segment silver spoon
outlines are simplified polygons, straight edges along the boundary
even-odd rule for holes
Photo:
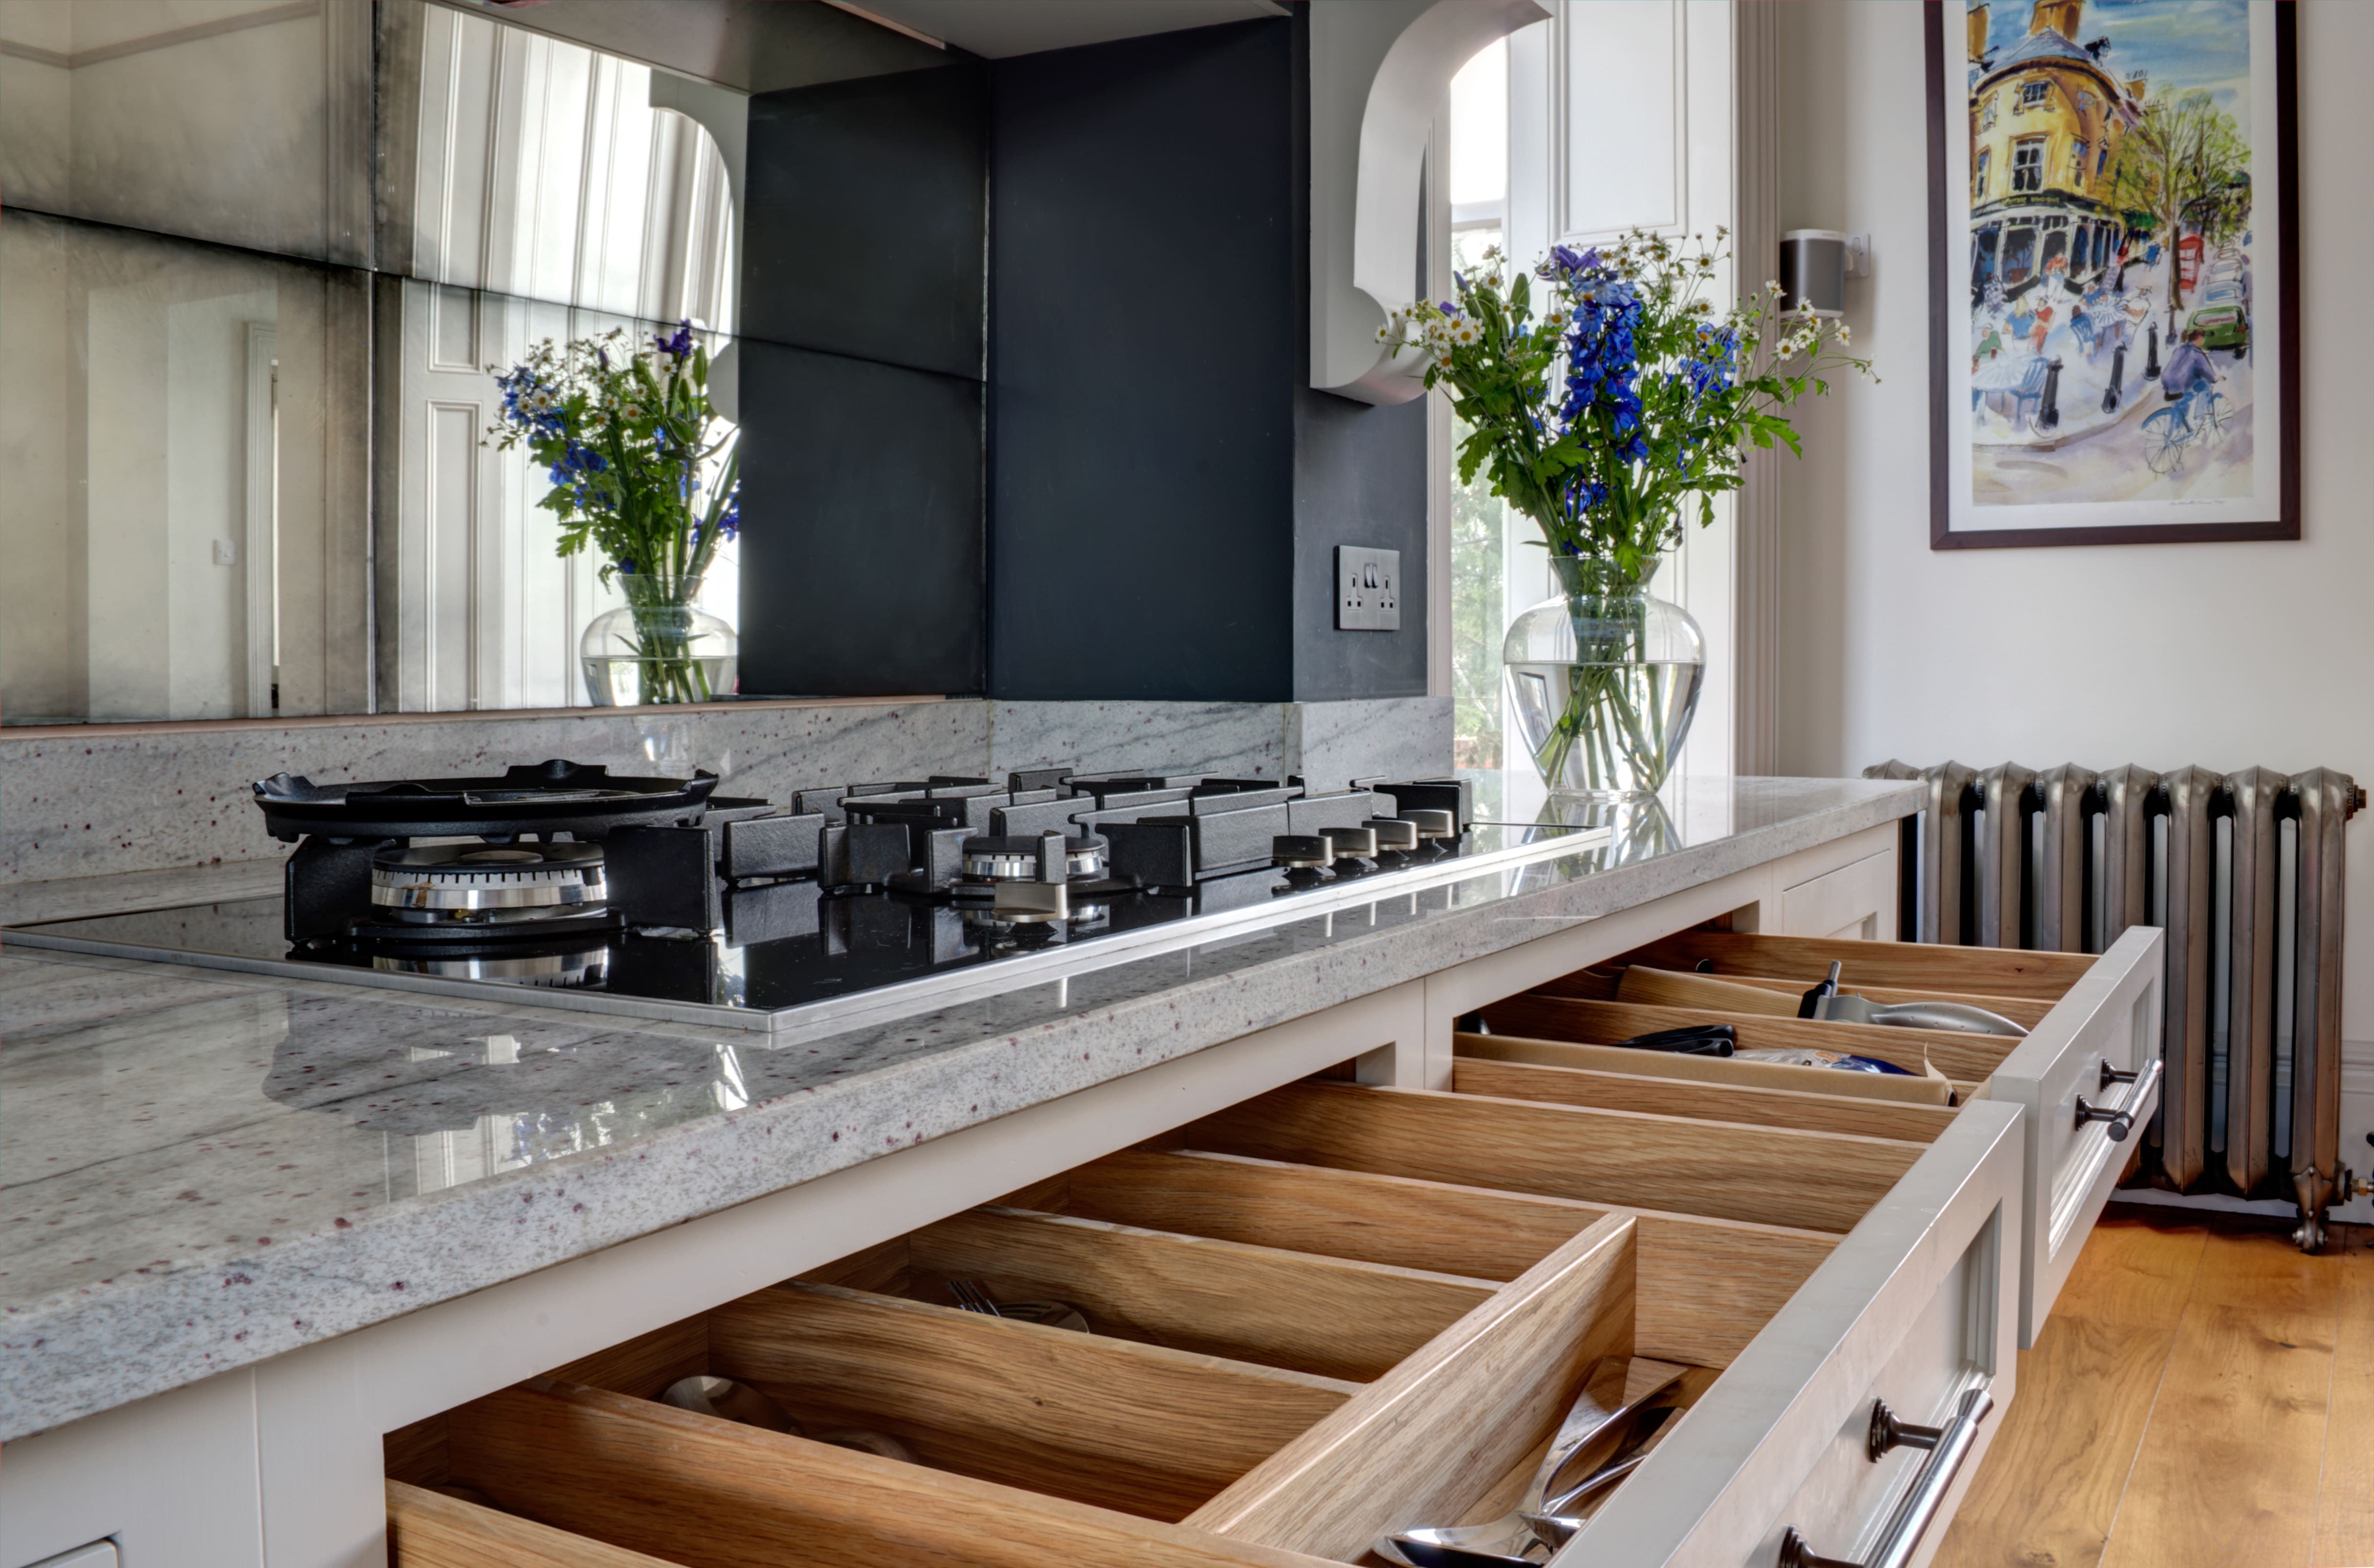
[[[1687,1368],[1639,1357],[1606,1357],[1597,1363],[1561,1424],[1517,1510],[1482,1525],[1414,1527],[1381,1538],[1372,1548],[1378,1555],[1404,1568],[1530,1568],[1546,1556],[1550,1547],[1528,1522],[1527,1515],[1543,1515],[1551,1487],[1580,1453],[1677,1380]],[[1586,1488],[1558,1494],[1560,1504],[1568,1507]]]

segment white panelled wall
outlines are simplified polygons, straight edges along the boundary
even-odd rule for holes
[[[1561,0],[1554,18],[1510,36],[1507,251],[1514,265],[1532,266],[1556,243],[1580,247],[1613,240],[1637,227],[1683,240],[1734,224],[1733,8],[1728,0]],[[1706,688],[1678,770],[1685,774],[1724,775],[1733,772],[1737,673],[1733,624],[1735,518],[1725,497],[1710,527],[1687,520],[1685,539],[1651,587],[1690,611],[1708,640]],[[1507,621],[1551,592],[1545,552],[1534,545],[1539,531],[1512,513],[1504,548]],[[1726,300],[1733,283],[1727,266],[1715,281],[1712,297]],[[1510,776],[1521,780],[1522,759],[1510,736]]]
[[[392,515],[393,603],[381,599],[394,655],[382,675],[382,705],[401,711],[557,708],[586,702],[575,646],[588,620],[621,600],[599,584],[595,556],[558,557],[556,517],[535,505],[548,486],[522,451],[502,452],[482,442],[499,408],[488,366],[515,364],[531,345],[688,318],[723,333],[733,330],[738,259],[733,173],[713,137],[686,112],[653,103],[686,98],[685,85],[641,64],[440,6],[417,10],[423,65],[415,146],[413,275],[399,288],[395,403],[396,482],[382,516]],[[739,591],[729,544],[703,590],[705,606],[734,620]],[[693,83],[696,97],[727,91]]]
[[[2374,239],[2374,184],[2364,169],[2374,117],[2363,74],[2374,53],[2374,6],[2360,0],[2303,0],[2298,8],[2303,538],[2298,542],[1932,552],[1928,545],[1926,137],[1922,6],[1807,0],[1779,14],[1780,225],[1871,233],[1874,275],[1848,284],[1848,315],[1859,347],[1876,357],[1879,385],[1848,385],[1804,419],[1806,459],[1781,466],[1779,541],[1780,766],[1791,775],[1849,775],[1875,761],[2174,766],[2334,767],[2374,783],[2374,709],[2364,685],[2374,661],[2374,619],[2365,608],[2374,572],[2374,506],[2368,501],[2363,383],[2374,356],[2374,317],[2362,299]],[[2363,1138],[2374,1117],[2374,816],[2349,830],[2352,919],[2345,954],[2344,1161],[2362,1172],[2374,1158]]]

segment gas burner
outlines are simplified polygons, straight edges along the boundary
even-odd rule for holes
[[[343,840],[464,837],[496,839],[567,833],[579,839],[597,839],[628,825],[689,825],[701,821],[718,780],[714,774],[698,770],[690,779],[612,776],[605,766],[556,761],[512,766],[500,776],[377,781],[323,785],[284,772],[252,786],[270,834],[286,842],[313,834]]]
[[[1043,836],[992,835],[969,837],[963,845],[963,874],[966,881],[986,883],[1041,880]],[[1063,841],[1067,880],[1099,882],[1105,877],[1107,839],[1096,835],[1065,837]]]
[[[375,917],[408,925],[476,928],[607,914],[604,853],[600,844],[569,842],[536,845],[499,845],[480,842],[379,849],[371,859],[370,901]]]
[[[407,952],[382,952],[371,954],[370,967],[382,973],[409,974],[550,989],[581,989],[600,988],[606,977],[610,950],[605,946],[550,951],[519,951],[515,949],[454,955],[432,947]]]

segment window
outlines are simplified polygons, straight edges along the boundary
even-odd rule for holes
[[[2051,86],[2047,81],[2038,80],[2022,84],[2020,89],[2020,107],[2025,108],[2041,106],[2047,102]]]
[[[1996,123],[1997,109],[2000,94],[1990,94],[1981,104],[1980,123],[1979,127],[1981,131],[1992,128]]]
[[[2098,181],[2104,177],[2110,154],[2110,148],[2106,145],[2099,149],[2097,155],[2095,177]]]
[[[2081,117],[2092,115],[2097,100],[2090,92],[2081,90],[2075,96],[2075,106],[2078,113]]]
[[[2071,174],[2073,187],[2082,188],[2086,180],[2090,147],[2087,142],[2080,140],[2074,144]]]
[[[2041,190],[2045,142],[2042,136],[2021,139],[2014,144],[2010,190],[2015,193],[2034,193]]]
[[[1992,148],[1980,150],[1973,170],[1971,192],[1972,199],[1982,199],[1986,193],[1991,169]]]

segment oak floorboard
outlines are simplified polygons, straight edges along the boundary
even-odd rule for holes
[[[2174,1328],[2181,1316],[2210,1231],[2192,1211],[2116,1204],[2105,1212],[2086,1243],[2051,1311],[2054,1317],[2077,1316],[2139,1327]]]
[[[2374,1364],[2374,1250],[2368,1247],[2369,1233],[2365,1227],[2341,1226],[2330,1246],[2338,1276],[2335,1361],[2319,1495],[2316,1535],[2310,1560],[2315,1568],[2354,1568],[2374,1562],[2374,1377],[2367,1370]]]
[[[1935,1557],[1934,1568],[2080,1568],[2102,1560],[2177,1331],[2056,1315],[2020,1361],[2018,1392]]]
[[[2104,1568],[2307,1568],[2312,1546],[2333,1357],[2333,1310],[2282,1312],[2263,1305],[2230,1305],[2196,1299],[2187,1305],[2103,1562]],[[2219,1264],[2219,1244],[2230,1239],[2213,1231],[2203,1266],[2204,1275]],[[2281,1281],[2285,1270],[2270,1268],[2262,1272]],[[2239,1276],[2252,1272],[2245,1262],[2232,1270]]]

